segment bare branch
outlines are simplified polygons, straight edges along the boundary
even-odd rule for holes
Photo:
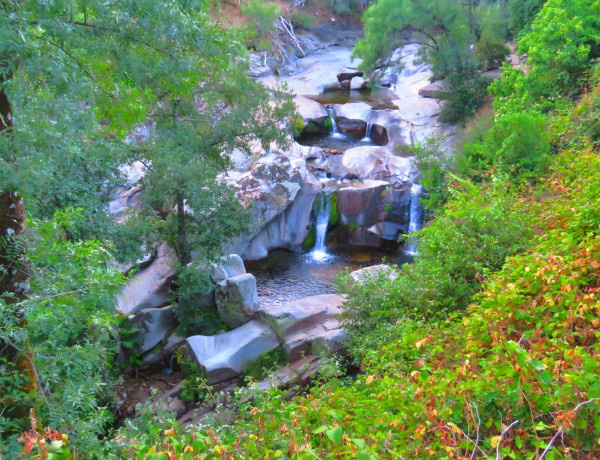
[[[496,447],[496,460],[501,460],[500,454],[500,450],[501,442],[502,440],[513,427],[519,423],[519,420],[516,420],[510,424],[501,434]]]

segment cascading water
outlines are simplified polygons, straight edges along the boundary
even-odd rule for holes
[[[423,221],[423,209],[420,198],[424,187],[420,184],[413,183],[410,191],[411,195],[410,208],[409,224],[408,231],[410,235],[416,232],[422,227]],[[411,255],[416,255],[418,250],[418,242],[415,236],[408,239],[406,252]]]
[[[315,225],[315,245],[310,254],[310,257],[315,261],[326,261],[329,257],[326,251],[326,236],[331,213],[331,199],[329,195],[324,193],[318,195],[315,201],[316,222]]]
[[[367,125],[366,130],[365,137],[361,139],[361,142],[372,142],[372,140],[370,136],[373,124],[370,122],[368,122]]]
[[[339,133],[337,125],[335,118],[335,113],[333,107],[330,106],[326,108],[327,113],[332,124],[332,132],[331,130],[330,136],[336,138],[344,137],[344,135],[340,133]]]

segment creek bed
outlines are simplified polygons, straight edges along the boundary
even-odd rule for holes
[[[325,261],[321,262],[313,260],[310,255],[279,249],[271,251],[266,259],[246,262],[246,269],[256,277],[260,302],[264,305],[279,305],[288,301],[316,295],[334,293],[334,284],[338,274],[344,271],[346,267],[351,271],[385,262],[399,265],[412,262],[412,256],[406,254],[403,247],[392,251],[374,248],[345,245],[327,248],[329,258]]]

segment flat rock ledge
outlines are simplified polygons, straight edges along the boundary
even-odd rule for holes
[[[283,344],[283,348],[290,363],[310,354],[317,355],[321,353],[331,354],[341,350],[347,335],[340,325],[337,316],[342,312],[341,307],[344,297],[333,294],[324,294],[291,301],[279,306],[264,306],[259,308],[256,313],[256,317],[262,322],[270,326],[275,332]]]
[[[270,327],[257,321],[253,320],[232,331],[213,336],[193,336],[188,338],[186,342],[188,355],[196,362],[199,369],[207,379],[207,383],[211,385],[238,377],[243,373],[252,362],[256,361],[259,357],[280,345],[279,339]]]

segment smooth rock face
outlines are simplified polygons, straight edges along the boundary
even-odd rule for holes
[[[157,308],[168,304],[170,297],[169,289],[176,273],[173,267],[175,256],[172,250],[168,247],[166,243],[162,243],[158,249],[156,257],[150,265],[134,274],[130,279],[127,285],[123,287],[116,299],[116,307],[119,312],[127,315],[135,313],[144,309],[153,308]]]
[[[249,365],[262,355],[279,346],[279,340],[271,328],[256,321],[252,321],[234,330],[215,336],[192,336],[187,339],[187,347],[189,355],[194,359],[199,369],[206,376],[208,384],[213,384],[237,377],[245,371]]]
[[[246,260],[258,260],[267,256],[270,250],[280,248],[293,250],[301,245],[305,239],[309,230],[310,216],[314,201],[319,191],[323,188],[323,184],[313,175],[309,173],[301,189],[291,206],[265,226],[253,239],[242,256]]]
[[[335,352],[340,349],[345,338],[345,333],[340,327],[337,317],[342,311],[340,307],[344,300],[340,295],[328,294],[308,297],[288,302],[282,305],[261,307],[255,314],[260,320],[271,327],[283,343],[283,347],[288,357],[288,361],[292,362],[311,353],[319,352],[326,349],[330,352]]]
[[[236,328],[248,322],[258,308],[259,304],[257,291],[256,280],[252,274],[247,273],[226,279],[217,284],[216,293],[216,303],[219,316],[226,325],[231,328]]]
[[[213,265],[211,273],[211,278],[216,285],[225,279],[247,273],[242,258],[236,254],[230,254],[225,256],[221,259],[221,263]]]
[[[250,229],[246,234],[242,235],[223,248],[225,252],[243,254],[252,240],[268,223],[279,215],[291,205],[302,188],[307,175],[306,162],[303,158],[290,152],[286,154],[274,151],[262,157],[256,162],[250,171],[235,178],[230,178],[230,184],[238,188],[237,195],[241,202],[252,210],[251,214]]]
[[[173,330],[178,324],[171,306],[161,308],[145,309],[136,314],[131,321],[131,325],[140,328],[136,334],[143,342],[137,346],[138,353],[144,353],[150,350],[165,338],[169,331]]]
[[[338,211],[341,223],[345,225],[355,224],[361,227],[368,227],[375,224],[379,221],[380,208],[384,195],[389,184],[383,181],[366,180],[363,182],[357,182],[354,186],[341,189],[338,192]]]

